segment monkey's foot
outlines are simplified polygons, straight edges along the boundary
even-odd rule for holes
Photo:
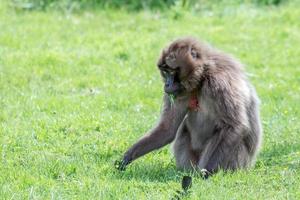
[[[201,169],[200,172],[201,177],[204,179],[208,179],[209,176],[213,174],[212,173],[206,169]]]

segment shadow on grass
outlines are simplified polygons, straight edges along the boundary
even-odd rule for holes
[[[111,178],[116,180],[122,179],[133,180],[165,183],[171,181],[180,182],[183,175],[186,175],[186,173],[181,171],[176,168],[175,161],[171,159],[166,165],[166,162],[159,161],[155,161],[155,163],[143,160],[138,160],[128,165],[126,171],[119,171],[116,169],[112,169]],[[280,144],[269,145],[269,148],[262,150],[256,163],[255,168],[272,167],[279,167],[291,169],[300,169],[300,144],[294,143],[284,142]],[[113,168],[113,162],[112,165]]]
[[[132,179],[142,181],[159,182],[163,183],[171,181],[177,181],[175,182],[181,181],[181,179],[184,173],[176,169],[175,162],[171,161],[166,165],[165,162],[157,162],[153,163],[145,162],[141,162],[135,161],[137,162],[132,163],[128,166],[127,167],[125,171],[119,171],[115,168],[111,178],[116,179],[125,179],[130,180]]]
[[[299,158],[300,154],[300,145],[299,143],[295,143],[283,142],[283,143],[271,145],[266,149],[261,152],[256,164],[256,168],[262,166],[268,166],[272,167],[277,166],[284,166],[293,169],[300,168],[299,164],[300,160]]]

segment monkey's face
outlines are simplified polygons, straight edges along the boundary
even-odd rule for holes
[[[182,94],[186,91],[192,91],[196,85],[191,85],[191,80],[198,79],[199,73],[197,73],[201,67],[200,63],[201,63],[199,54],[193,46],[189,40],[188,41],[184,40],[179,40],[181,41],[176,41],[169,46],[168,48],[163,51],[161,56],[158,62],[158,67],[160,71],[163,78],[165,84],[164,89],[167,94],[178,95]]]
[[[167,94],[170,94],[177,95],[183,91],[183,87],[180,80],[180,69],[178,68],[173,69],[169,67],[166,65],[165,65],[160,68],[161,70],[161,74],[165,82],[164,89]]]

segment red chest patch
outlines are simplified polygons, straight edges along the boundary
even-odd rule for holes
[[[189,100],[189,104],[188,106],[190,110],[195,111],[199,110],[200,106],[199,108],[199,102],[197,97],[197,93],[195,92],[193,92],[193,93]]]

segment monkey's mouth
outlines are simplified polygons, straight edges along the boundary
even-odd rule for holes
[[[166,85],[165,84],[164,90],[168,95],[172,95],[176,97],[176,96],[180,95],[183,91],[183,86],[180,84],[174,84],[170,86]]]
[[[172,86],[165,85],[165,88],[164,89],[167,94],[174,94],[178,92],[179,90],[179,86],[175,85],[170,85]]]

